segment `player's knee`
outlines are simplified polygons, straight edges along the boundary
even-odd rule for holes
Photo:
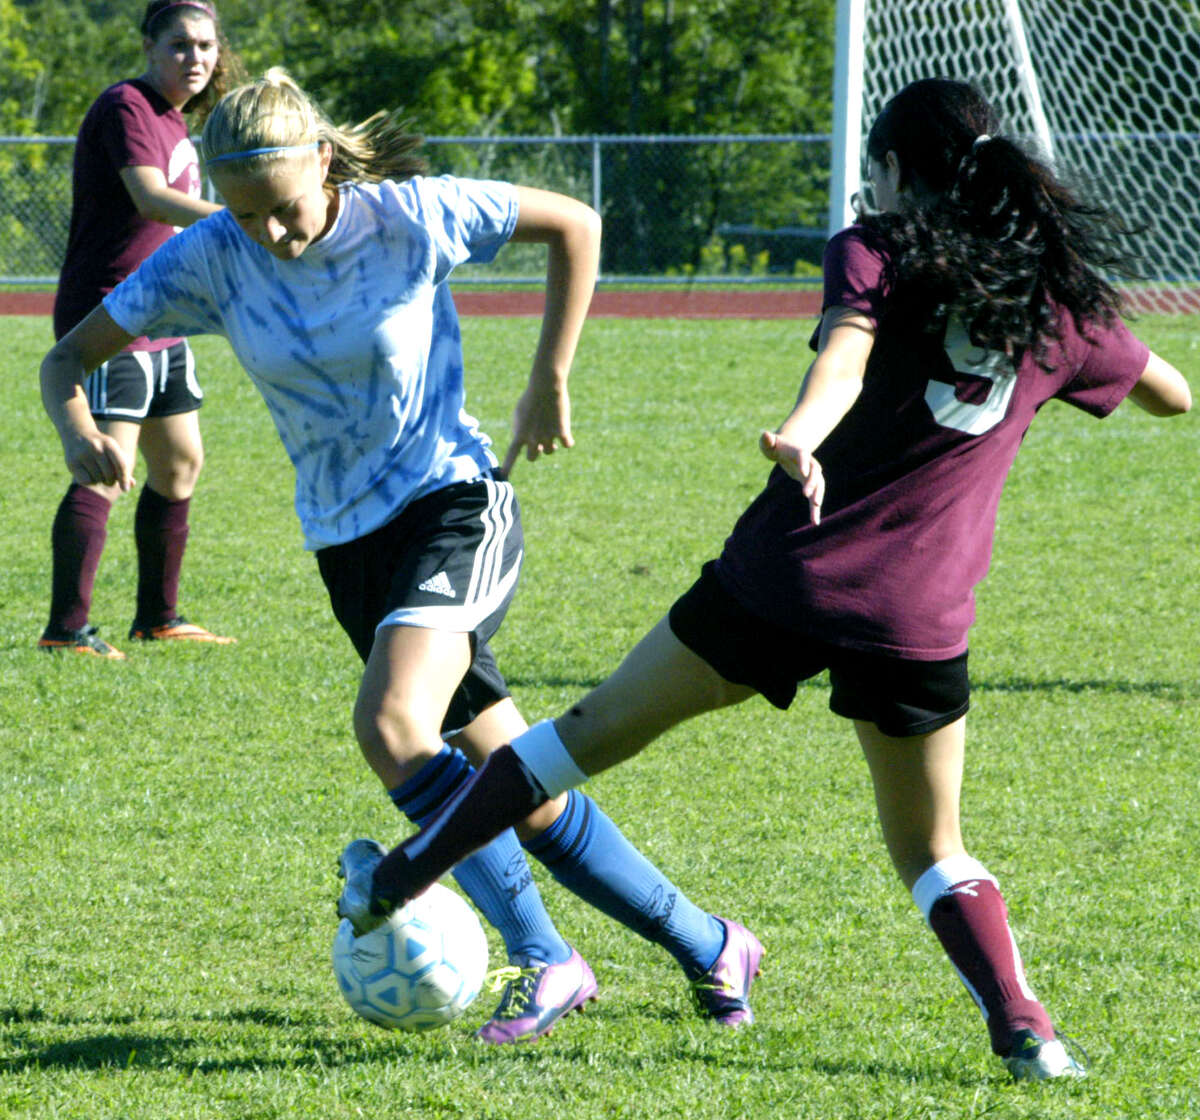
[[[204,460],[203,452],[198,448],[193,452],[174,455],[162,465],[148,463],[147,482],[156,492],[173,501],[181,501],[192,497]]]
[[[195,486],[204,464],[204,454],[201,447],[197,446],[178,456],[173,459],[170,472],[173,485],[179,490],[186,491],[186,497],[190,495]]]
[[[354,709],[353,724],[357,741],[368,760],[387,758],[398,764],[403,765],[420,756],[428,755],[432,744],[440,745],[440,737],[436,728],[431,729],[414,713],[402,708],[382,708],[376,704],[360,700]]]

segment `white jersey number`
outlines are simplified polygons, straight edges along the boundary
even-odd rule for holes
[[[1006,414],[1017,379],[1016,371],[1008,355],[1000,351],[982,349],[971,342],[964,327],[956,318],[947,327],[945,349],[955,370],[967,375],[985,379],[991,383],[985,400],[979,403],[963,402],[956,397],[954,385],[936,381],[928,381],[924,399],[939,425],[972,435],[982,434],[1000,423]]]

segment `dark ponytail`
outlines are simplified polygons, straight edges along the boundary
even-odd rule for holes
[[[892,245],[896,308],[908,321],[918,316],[936,327],[951,313],[961,317],[977,344],[1014,353],[1031,349],[1040,363],[1050,342],[1062,337],[1055,304],[1079,321],[1109,322],[1120,311],[1121,297],[1105,276],[1133,273],[1122,239],[1128,231],[1106,210],[1085,202],[1022,144],[1002,134],[995,113],[975,87],[959,82],[931,79],[912,83],[889,101],[870,130],[867,155],[881,164],[893,150],[914,204],[897,212],[860,215],[860,221],[883,235]]]

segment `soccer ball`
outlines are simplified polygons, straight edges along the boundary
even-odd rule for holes
[[[443,1026],[461,1015],[477,996],[487,971],[488,951],[486,937],[475,911],[455,891],[436,883],[417,898],[392,914],[386,923],[357,938],[349,920],[341,921],[333,945],[332,964],[341,992],[352,1009],[367,1020],[387,1028],[421,1032]]]

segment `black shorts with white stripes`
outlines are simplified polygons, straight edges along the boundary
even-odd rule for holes
[[[185,339],[168,347],[157,351],[122,351],[86,376],[84,388],[92,415],[98,419],[121,420],[139,423],[146,419],[181,414],[198,410],[204,396],[196,375],[194,354]]]
[[[406,625],[471,635],[474,661],[451,703],[442,732],[447,735],[466,726],[482,711],[510,694],[486,642],[496,633],[515,592],[523,553],[523,536],[518,502],[510,484],[491,478],[453,484],[411,502],[395,519],[360,539],[318,550],[317,561],[336,617],[365,663],[380,626]]]

